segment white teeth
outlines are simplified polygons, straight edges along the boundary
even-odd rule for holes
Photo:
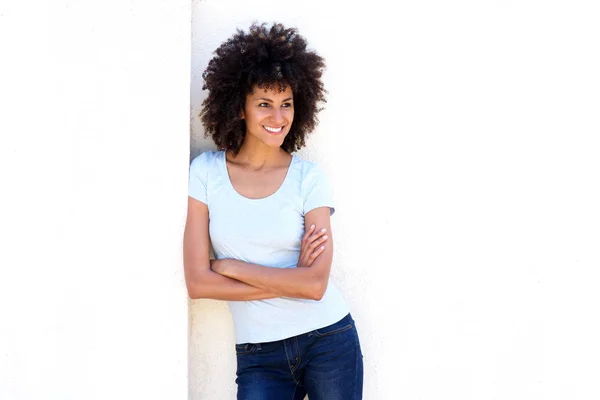
[[[275,133],[280,132],[283,128],[284,127],[274,128],[266,126],[263,126],[265,129],[271,132]]]

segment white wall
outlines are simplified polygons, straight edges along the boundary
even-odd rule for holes
[[[202,97],[199,78],[212,50],[238,26],[247,27],[254,18],[295,24],[329,63],[326,79],[330,100],[304,156],[322,163],[330,175],[337,202],[334,278],[346,295],[361,333],[366,366],[365,399],[587,399],[600,397],[597,384],[600,328],[597,317],[600,220],[599,96],[598,9],[592,1],[546,2],[528,0],[517,2],[410,2],[392,11],[386,1],[337,5],[327,2],[193,2],[192,112],[197,113]],[[179,1],[76,1],[1,2],[0,7],[0,399],[180,399],[186,396],[187,313],[180,258],[188,163],[189,4]],[[235,392],[232,321],[223,303],[198,300],[191,305],[190,398],[227,399]],[[207,148],[197,121],[192,120],[193,151]]]
[[[185,1],[16,1],[0,2],[0,390],[0,400],[187,399],[187,301],[181,265],[181,238],[185,215],[189,140],[190,4]]]
[[[598,111],[600,107],[599,10],[593,1],[550,2],[534,1],[426,1],[397,3],[378,1],[356,3],[205,0],[193,3],[192,113],[197,114],[202,99],[201,74],[216,47],[239,27],[246,28],[254,20],[279,21],[296,26],[328,61],[329,102],[318,129],[303,156],[323,163],[331,178],[338,206],[333,222],[337,247],[332,275],[349,300],[360,331],[365,357],[365,399],[474,399],[587,399],[600,397],[598,386],[600,346],[597,305],[600,301],[596,269],[600,266],[600,148]],[[223,302],[195,301],[191,309],[190,389],[193,399],[233,399],[235,371],[231,319]],[[198,119],[194,119],[192,148],[195,153],[215,146],[204,140]]]

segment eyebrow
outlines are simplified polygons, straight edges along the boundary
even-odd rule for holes
[[[272,100],[267,98],[261,98],[263,97],[256,99],[258,100],[262,100],[270,102],[274,102]],[[281,101],[283,102],[290,101],[288,100],[293,100],[293,97],[288,97],[290,98],[287,98]]]

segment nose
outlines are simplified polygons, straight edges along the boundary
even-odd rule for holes
[[[272,118],[274,122],[278,124],[282,124],[284,121],[283,114],[281,108],[277,107],[274,107],[273,109]]]

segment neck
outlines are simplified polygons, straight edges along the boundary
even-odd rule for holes
[[[239,163],[244,164],[253,169],[259,169],[265,166],[273,165],[281,163],[282,156],[287,158],[288,154],[283,149],[267,146],[263,143],[250,140],[244,140],[239,152],[234,158]],[[246,138],[251,137],[248,134]]]

